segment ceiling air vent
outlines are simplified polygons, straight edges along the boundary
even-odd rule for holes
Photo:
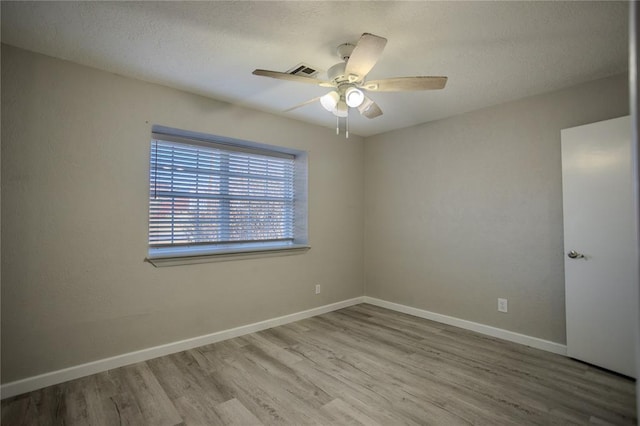
[[[308,65],[309,64],[301,63],[285,72],[289,74],[302,76],[309,77],[315,77],[318,73],[317,69]]]

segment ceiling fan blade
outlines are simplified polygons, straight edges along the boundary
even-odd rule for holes
[[[370,91],[384,92],[401,91],[435,90],[444,88],[448,77],[438,76],[419,76],[417,77],[402,77],[368,81],[362,85],[363,89]]]
[[[313,78],[300,76],[281,72],[258,69],[255,69],[252,74],[259,76],[263,76],[283,80],[292,81],[316,85],[324,87],[336,87],[332,83],[325,81]]]
[[[374,101],[369,98],[365,96],[363,103],[358,107],[360,114],[367,118],[371,119],[379,116],[383,114],[382,110],[380,108]]]
[[[381,55],[387,42],[386,38],[381,37],[368,33],[364,33],[358,41],[349,58],[346,64],[345,73],[346,76],[353,75],[358,76],[360,81],[366,76],[377,62]]]
[[[288,112],[293,110],[310,104],[320,100],[320,97],[316,97],[312,99],[311,99],[299,104],[285,110],[282,112]]]

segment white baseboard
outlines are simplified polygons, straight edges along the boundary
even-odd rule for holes
[[[567,356],[567,349],[566,345],[561,344],[538,338],[482,324],[420,309],[371,297],[365,296],[363,302],[396,311],[450,325],[509,341],[532,347],[554,353]]]
[[[49,386],[116,368],[179,352],[255,332],[297,321],[358,304],[363,303],[364,297],[354,298],[267,320],[188,339],[99,360],[7,383],[0,386],[0,394],[3,399]]]
[[[362,303],[367,303],[396,311],[477,332],[483,334],[562,355],[567,355],[566,345],[561,344],[473,322],[367,296],[362,296],[259,322],[188,339],[107,358],[7,383],[0,386],[0,395],[2,399],[94,374],[194,348],[301,320]]]

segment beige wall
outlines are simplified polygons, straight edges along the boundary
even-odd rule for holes
[[[325,129],[104,72],[2,45],[2,383],[95,360],[271,318],[363,295],[363,141],[356,136],[346,140]],[[296,148],[309,151],[309,236],[312,249],[304,254],[155,269],[143,261],[147,250],[148,169],[150,129],[155,124]],[[314,284],[322,284],[322,294],[314,295]]]
[[[622,75],[585,84],[568,89],[480,110],[451,118],[367,138],[365,148],[365,289],[366,295],[561,343],[566,342],[565,329],[560,129],[629,114],[627,76]],[[497,312],[497,297],[508,298],[509,314]]]

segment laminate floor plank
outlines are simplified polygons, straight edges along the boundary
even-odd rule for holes
[[[315,401],[330,400],[327,396],[323,396],[321,390],[292,373],[289,367],[270,357],[264,352],[249,344],[234,358],[225,358],[222,362],[226,364],[226,368],[220,369],[217,373],[218,379],[237,391],[235,397],[254,413],[264,424],[317,424],[316,419],[310,413],[315,413],[322,403]]]
[[[95,375],[79,379],[69,383],[65,388],[65,400],[66,414],[62,417],[71,424],[85,424],[99,426],[120,423],[120,418],[117,407],[110,398],[102,394],[99,388],[98,379]]]
[[[525,357],[521,360],[514,360],[507,357],[501,362],[500,358],[478,359],[456,343],[458,346],[455,350],[451,350],[452,346],[447,346],[450,352],[438,352],[438,360],[456,358],[458,369],[444,369],[455,374],[465,371],[473,370],[478,374],[486,372],[492,376],[487,378],[499,382],[505,380],[509,383],[522,385],[513,389],[522,389],[530,394],[535,391],[535,397],[540,398],[546,395],[553,397],[557,396],[568,408],[575,407],[572,398],[578,398],[577,401],[589,403],[593,410],[597,413],[603,402],[601,398],[602,391],[606,390],[611,397],[606,404],[609,408],[622,412],[633,406],[633,395],[602,386],[596,392],[593,384],[568,369],[567,374],[560,374],[560,370],[551,373],[540,365],[530,365]],[[429,346],[438,349],[441,342],[429,341]],[[571,395],[566,394],[566,388],[572,389]],[[627,415],[632,415],[631,410],[627,410]],[[412,357],[417,357],[420,355],[415,353]],[[558,398],[550,398],[552,402]],[[581,369],[587,367],[579,365]]]
[[[527,369],[526,362],[519,366],[499,364],[497,359],[495,365],[482,360],[474,360],[466,356],[457,359],[450,354],[444,356],[440,352],[436,359],[438,362],[445,359],[454,359],[455,368],[447,367],[441,370],[445,375],[446,380],[459,383],[466,383],[478,392],[488,391],[496,387],[504,393],[516,398],[519,402],[529,401],[533,403],[544,401],[552,406],[557,401],[561,401],[562,405],[569,409],[576,408],[576,404],[588,403],[594,413],[599,413],[604,402],[611,408],[629,416],[633,415],[633,396],[627,391],[626,395],[612,393],[607,389],[601,387],[596,390],[593,385],[588,386],[586,381],[572,380],[564,380],[561,375],[556,375],[545,380],[539,378],[545,375],[544,369],[531,369],[525,374],[519,374],[520,370]],[[428,362],[419,354],[415,354],[410,357],[418,361],[415,366],[418,371]],[[604,390],[610,397],[605,400],[600,398]],[[566,389],[571,389],[572,393],[567,393]]]
[[[499,413],[509,412],[512,418],[534,420],[533,412],[529,411],[522,413],[518,412],[519,407],[509,406],[498,406],[489,395],[473,392],[469,392],[467,388],[459,382],[440,380],[433,373],[421,374],[421,370],[411,371],[404,368],[403,358],[394,359],[390,358],[387,362],[381,363],[367,355],[357,353],[350,357],[347,361],[372,378],[372,383],[385,383],[384,394],[394,398],[390,403],[394,406],[401,403],[418,405],[427,403],[432,406],[430,415],[443,417],[452,414],[453,418],[442,419],[442,424],[472,422],[476,419],[483,417],[483,408]],[[425,386],[424,383],[437,384],[437,386]],[[492,423],[499,416],[492,415]],[[403,368],[397,368],[400,364]]]
[[[37,424],[46,426],[63,424],[63,417],[65,410],[65,404],[64,389],[62,385],[56,385],[35,391],[26,395],[30,398],[29,405],[35,408],[35,412],[29,411],[29,415],[24,423],[19,424]],[[3,425],[5,423],[3,418]]]
[[[366,413],[356,409],[342,400],[343,399],[335,399],[326,404],[323,408],[331,417],[336,423],[351,425],[378,426],[383,426],[383,424],[379,423],[367,415]]]
[[[284,365],[292,365],[302,360],[301,357],[288,351],[283,347],[270,341],[267,334],[268,333],[259,332],[247,336],[248,344],[258,348]]]
[[[224,420],[222,420],[216,410],[211,406],[209,401],[203,401],[203,398],[195,398],[192,396],[183,396],[172,401],[177,411],[182,418],[185,426],[200,426],[209,425],[214,426],[227,424]]]
[[[633,380],[565,357],[371,305],[361,304],[319,316],[52,386],[2,401],[1,425],[154,425],[180,426],[203,425],[507,425],[636,425],[635,384]]]
[[[173,355],[157,358],[147,362],[161,385],[176,408],[176,410],[187,425],[196,424],[224,424],[215,411],[214,406],[225,399],[207,372],[199,367],[188,351]]]
[[[39,424],[38,418],[39,414],[29,394],[26,394],[13,398],[7,403],[3,402],[2,407],[2,415],[0,424],[9,425],[21,425]],[[47,424],[53,424],[52,420],[51,422]]]
[[[234,398],[216,406],[216,410],[219,414],[225,425],[234,426],[259,426],[264,424],[235,398]]]
[[[458,407],[455,414],[449,412],[447,404],[451,399],[444,390],[418,383],[417,387],[412,384],[415,378],[410,375],[399,376],[400,371],[388,366],[395,363],[391,358],[385,358],[385,362],[381,363],[372,360],[365,355],[356,352],[337,358],[309,357],[317,366],[317,373],[329,371],[328,379],[338,379],[330,393],[338,393],[344,397],[342,390],[346,390],[348,394],[355,394],[371,405],[379,404],[392,409],[397,419],[399,415],[403,419],[402,424],[408,424],[412,419],[416,420],[414,413],[417,409],[421,414],[415,424],[424,424],[422,417],[437,420],[434,424],[465,424],[463,412],[470,418],[476,418],[476,411],[468,412],[469,404],[464,404],[459,398],[459,394],[453,396]],[[321,381],[317,375],[313,380]]]
[[[270,425],[303,424],[304,413],[298,412],[299,408],[294,406],[287,397],[286,393],[283,389],[279,388],[275,392],[271,392],[271,388],[265,389],[260,373],[240,371],[235,368],[230,368],[217,373],[219,380],[234,388],[235,392],[235,398],[259,419],[262,424]]]
[[[156,377],[148,366],[147,362],[143,362],[113,370],[110,373],[115,376],[122,390],[119,395],[123,395],[128,393],[131,397],[119,400],[126,409],[133,408],[133,413],[138,411],[141,415],[140,419],[135,419],[132,423],[141,422],[146,422],[159,426],[174,426],[182,423],[182,419]]]

